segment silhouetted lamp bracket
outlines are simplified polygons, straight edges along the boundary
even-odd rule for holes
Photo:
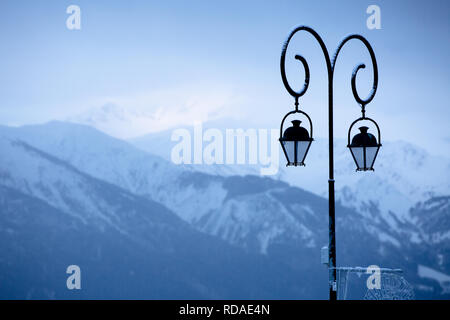
[[[378,80],[378,75],[376,61],[373,51],[369,45],[368,48],[372,58],[374,73],[374,80],[372,89],[367,98],[363,99],[359,96],[356,87],[356,77],[359,70],[365,68],[365,64],[361,64],[357,65],[352,74],[351,81],[352,92],[355,99],[360,105],[362,116],[354,121],[350,126],[348,133],[348,148],[349,148],[356,165],[356,171],[374,171],[373,166],[379,150],[381,146],[381,138],[379,126],[373,119],[366,117],[365,112],[366,105],[371,102],[376,92]],[[361,121],[368,121],[373,123],[377,130],[378,140],[373,134],[368,132],[369,128],[366,126],[360,126],[359,128],[360,132],[358,133],[350,140],[352,128]]]
[[[287,160],[286,166],[305,166],[304,161],[309,150],[311,143],[313,140],[313,129],[312,122],[308,114],[303,111],[299,110],[299,98],[304,95],[309,85],[310,75],[308,64],[304,58],[299,55],[295,55],[295,59],[300,61],[303,65],[305,73],[305,81],[303,87],[300,91],[295,91],[288,83],[285,71],[285,56],[289,40],[284,44],[280,63],[282,79],[285,86],[290,95],[294,97],[295,101],[295,110],[287,113],[282,120],[280,127],[280,136],[279,140],[283,151]],[[286,119],[288,116],[298,113],[304,115],[309,123],[309,131],[305,128],[301,126],[301,121],[297,119],[292,121],[291,120],[292,126],[288,127],[283,134],[283,126]]]

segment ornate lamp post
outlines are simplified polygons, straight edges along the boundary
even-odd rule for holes
[[[336,61],[339,53],[342,48],[349,40],[356,39],[361,41],[369,51],[373,67],[373,87],[367,99],[360,99],[356,89],[356,75],[360,69],[365,68],[365,64],[360,64],[354,69],[351,80],[352,91],[355,99],[361,107],[362,116],[354,121],[351,125],[348,132],[348,146],[357,167],[357,171],[373,170],[373,166],[381,144],[380,129],[375,121],[365,116],[365,107],[375,96],[378,80],[378,70],[374,52],[368,41],[360,35],[350,35],[343,39],[336,50],[332,60],[322,39],[312,28],[305,26],[300,26],[292,30],[283,46],[280,61],[280,65],[282,80],[286,89],[295,100],[295,109],[284,116],[280,128],[280,142],[287,161],[287,166],[304,166],[304,161],[313,139],[313,130],[311,118],[303,111],[299,109],[299,98],[304,95],[308,87],[310,75],[307,61],[300,55],[295,55],[295,59],[301,62],[305,71],[305,82],[303,88],[298,92],[293,90],[288,82],[285,71],[286,52],[290,41],[295,34],[300,31],[305,31],[311,34],[318,42],[324,54],[328,76],[328,100],[329,144],[329,236],[328,254],[329,282],[329,297],[331,301],[337,299],[336,268],[335,209],[334,167],[333,132],[333,78]],[[287,117],[298,113],[306,117],[309,122],[310,135],[306,128],[301,127],[299,119],[292,121],[293,126],[286,129],[283,135],[283,125]],[[362,126],[359,133],[350,140],[351,130],[356,123],[365,120],[372,122],[377,129],[378,139],[368,131],[368,127]]]

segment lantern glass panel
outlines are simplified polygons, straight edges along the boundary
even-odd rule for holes
[[[371,168],[372,168],[374,163],[377,152],[379,147],[377,146],[375,147],[366,147],[366,167],[370,169]]]
[[[304,159],[305,159],[306,153],[311,142],[309,141],[298,141],[297,144],[297,162],[302,163],[303,163]]]
[[[350,148],[353,155],[358,168],[359,169],[364,169],[364,152],[363,147],[352,147]]]
[[[295,141],[282,141],[282,145],[283,144],[288,160],[287,158],[288,163],[293,163],[295,158]]]

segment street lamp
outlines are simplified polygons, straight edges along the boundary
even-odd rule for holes
[[[298,92],[292,89],[287,79],[285,69],[286,52],[290,41],[295,34],[300,31],[305,31],[311,34],[318,42],[324,55],[327,68],[328,80],[328,96],[329,162],[329,177],[328,181],[329,189],[329,243],[328,248],[329,294],[330,300],[337,300],[335,218],[334,158],[333,139],[333,79],[336,60],[341,49],[349,40],[356,39],[361,41],[369,51],[373,67],[373,85],[368,97],[364,99],[359,97],[356,87],[356,75],[360,69],[365,68],[365,64],[360,64],[354,69],[351,79],[351,85],[354,98],[361,107],[362,116],[354,121],[350,126],[348,133],[348,147],[357,167],[356,171],[364,171],[373,170],[373,166],[381,144],[381,138],[379,126],[374,120],[365,116],[365,106],[371,102],[377,90],[378,78],[378,70],[374,52],[369,42],[360,35],[350,35],[343,39],[336,50],[332,60],[322,39],[312,28],[305,26],[299,26],[292,30],[284,44],[282,50],[280,62],[281,75],[284,86],[289,93],[295,100],[295,109],[287,113],[282,120],[280,128],[280,143],[287,160],[287,166],[304,166],[305,159],[313,139],[313,130],[311,118],[303,111],[299,109],[299,98],[304,95],[308,87],[310,76],[308,64],[302,55],[295,55],[295,59],[301,62],[305,71],[305,81],[302,89]],[[283,134],[283,125],[287,117],[298,113],[306,117],[309,123],[310,131],[300,125],[301,121],[297,119],[292,122],[292,127],[287,128]],[[354,125],[361,121],[369,121],[377,128],[378,140],[373,134],[368,132],[369,128],[365,126],[358,127],[360,131],[350,140],[351,132]]]
[[[306,129],[300,126],[301,122],[300,120],[292,120],[292,126],[286,129],[283,135],[281,136],[283,125],[285,119],[283,119],[280,130],[280,142],[284,153],[287,159],[287,166],[293,165],[294,166],[305,166],[304,161],[305,159],[313,138],[311,137]],[[312,132],[312,123],[310,122],[311,134]]]
[[[348,147],[350,150],[353,158],[357,167],[356,171],[361,171],[374,170],[373,167],[376,157],[381,146],[380,139],[380,130],[377,123],[373,120],[365,117],[361,117],[353,122],[349,129],[348,138]],[[359,127],[360,133],[356,134],[352,139],[350,144],[350,136],[352,127],[358,122],[364,120],[371,121],[377,129],[378,137],[378,142],[376,137],[372,134],[368,132],[369,127],[365,126]]]

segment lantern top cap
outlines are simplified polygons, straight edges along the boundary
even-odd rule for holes
[[[291,121],[293,125],[293,127],[300,127],[301,121],[299,120],[293,120]]]
[[[353,138],[350,147],[373,147],[378,146],[377,140],[375,136],[370,133],[368,133],[368,129],[370,129],[366,126],[361,126],[360,128],[359,126],[360,133],[356,134]]]
[[[284,132],[282,140],[287,141],[311,141],[308,131],[303,127],[300,126],[301,122],[300,120],[292,120],[292,126],[286,129]]]
[[[359,127],[359,130],[362,131],[360,132],[364,134],[367,133],[367,132],[369,128],[366,126],[363,126]]]

